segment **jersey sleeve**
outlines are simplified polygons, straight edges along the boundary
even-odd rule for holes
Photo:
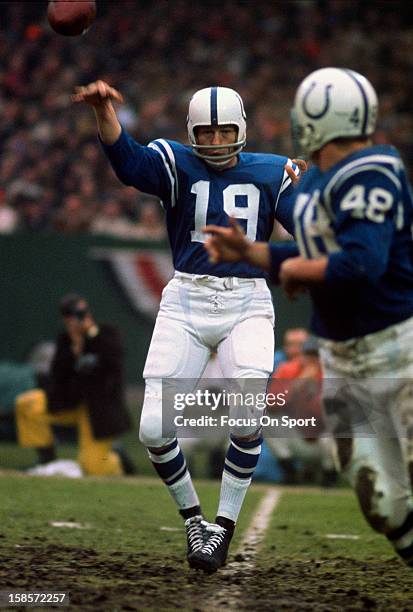
[[[277,284],[279,283],[279,272],[281,264],[287,259],[298,256],[299,252],[298,248],[295,242],[288,242],[284,243],[269,243],[270,257],[270,277],[271,281]]]
[[[332,192],[331,209],[335,220],[334,224],[337,243],[341,250],[330,255],[326,273],[326,282],[330,285],[346,282],[365,281],[376,282],[386,271],[397,218],[397,212],[401,196],[401,186],[398,176],[386,168],[381,168],[361,167],[349,177],[344,177]]]
[[[294,221],[293,214],[295,199],[295,188],[293,183],[286,170],[284,169],[283,175],[280,188],[275,206],[275,212],[274,216],[289,233],[294,236]],[[288,158],[286,164],[292,167],[297,177],[300,175],[299,167]]]
[[[146,146],[141,145],[136,141],[123,129],[117,141],[111,145],[106,145],[100,140],[102,147],[116,174],[121,182],[134,187],[143,192],[159,197],[165,205],[175,206],[177,194],[177,174],[174,155],[172,147],[167,141],[161,139],[153,142]]]

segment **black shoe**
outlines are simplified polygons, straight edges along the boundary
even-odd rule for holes
[[[191,567],[203,570],[208,573],[212,573],[225,564],[230,543],[234,532],[217,524],[207,524],[206,531],[209,537],[206,543],[201,550],[194,552],[189,560]]]
[[[190,567],[194,567],[192,564],[192,555],[201,550],[206,542],[208,536],[206,531],[208,523],[203,517],[202,515],[197,515],[187,519],[185,522],[185,526],[187,538],[187,557]]]

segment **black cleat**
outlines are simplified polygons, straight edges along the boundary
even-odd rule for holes
[[[187,538],[187,557],[190,567],[194,567],[191,560],[193,554],[201,550],[207,540],[208,535],[206,531],[208,523],[203,517],[202,515],[197,515],[187,519],[185,522],[185,526]]]
[[[206,531],[209,538],[202,548],[191,554],[189,561],[192,568],[201,569],[208,573],[212,573],[216,571],[225,564],[230,543],[234,532],[217,524],[207,524]]]

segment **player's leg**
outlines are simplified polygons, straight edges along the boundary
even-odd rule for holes
[[[162,396],[162,379],[171,378],[188,380],[197,379],[201,376],[209,357],[209,350],[179,322],[171,320],[163,316],[158,316],[151,343],[144,372],[146,384],[145,395],[140,424],[140,440],[146,446],[149,458],[159,476],[167,487],[181,515],[185,519],[188,543],[188,555],[202,546],[204,539],[204,524],[199,499],[194,487],[185,459],[176,436],[176,429],[171,421],[174,413],[163,411]]]
[[[272,371],[274,350],[274,337],[272,320],[266,317],[253,317],[243,321],[236,325],[229,336],[218,346],[218,356],[224,375],[226,379],[246,379],[255,380],[251,387],[256,393],[265,393],[268,379]],[[262,441],[261,429],[252,424],[246,427],[233,429],[224,468],[218,515],[228,518],[235,523],[238,517],[246,491],[249,485],[260,454]],[[260,412],[254,412],[254,416],[260,416]]]
[[[369,377],[361,382],[361,390],[354,377],[348,386],[338,390],[335,395],[329,394],[333,404],[330,408],[333,413],[344,413],[336,422],[335,428],[345,421],[346,415],[351,415],[353,425],[356,421],[357,407],[362,407],[367,418],[379,433],[373,437],[354,436],[349,439],[338,440],[338,455],[341,463],[354,485],[365,517],[373,528],[386,536],[402,559],[409,565],[413,565],[413,507],[412,486],[409,478],[408,467],[413,460],[413,413],[412,408],[413,386],[411,382],[413,377],[413,318],[365,338],[360,344],[360,349],[356,344],[350,347],[351,354],[338,355],[333,346],[322,346],[321,355],[327,377],[340,375],[344,366],[351,369],[351,363],[362,364]],[[329,407],[325,401],[327,416]],[[363,424],[363,417],[358,422]]]
[[[384,381],[374,380],[360,383],[353,381],[341,387],[336,383],[336,392],[333,397],[329,392],[323,399],[328,422],[333,425],[332,429],[336,436],[337,453],[340,469],[355,490],[363,515],[372,528],[387,537],[398,553],[406,562],[413,561],[413,508],[411,487],[400,441],[394,423],[391,406],[391,393],[377,392],[377,388]],[[391,385],[391,380],[386,380],[387,386]],[[371,434],[371,428],[377,433]]]
[[[413,498],[412,494],[413,482],[413,387],[412,379],[413,375],[413,366],[409,366],[403,371],[399,381],[398,389],[391,393],[392,418],[398,435],[404,467],[407,472],[405,490],[406,498],[402,510],[402,516],[398,518],[396,529],[386,534],[396,551],[408,566],[413,567]],[[393,458],[391,454],[388,459],[390,463]],[[399,522],[401,517],[404,522]]]
[[[399,555],[407,561],[413,561],[413,508],[408,477],[399,442],[397,438],[364,438],[356,437],[352,439],[342,439],[338,441],[338,453],[341,469],[355,490],[362,511],[367,521],[374,530],[386,536],[390,541]]]
[[[173,414],[162,405],[162,379],[175,378],[191,381],[200,377],[209,358],[209,350],[203,345],[178,322],[169,320],[160,315],[156,323],[144,371],[144,375],[146,383],[144,403],[141,416],[140,429],[140,440],[147,447],[150,458],[157,472],[167,486],[182,515],[187,518],[193,514],[199,505],[198,498],[193,487],[183,454],[176,439],[176,429],[171,421]]]
[[[260,426],[251,418],[251,424],[232,430],[230,444],[227,451],[222,477],[219,504],[216,519],[216,524],[209,527],[211,535],[204,547],[193,556],[194,566],[211,572],[215,571],[225,563],[229,546],[241,508],[259,458],[263,439]],[[218,347],[218,357],[220,365],[226,379],[259,379],[262,383],[259,390],[256,382],[251,388],[256,392],[265,393],[268,379],[273,367],[274,344],[273,323],[271,318],[263,316],[255,316],[237,323],[230,334]]]

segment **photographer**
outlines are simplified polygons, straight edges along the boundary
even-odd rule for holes
[[[85,299],[77,295],[68,295],[63,298],[60,305],[60,312],[66,330],[58,335],[56,352],[51,366],[50,377],[43,389],[34,389],[18,396],[16,400],[16,419],[19,444],[24,447],[37,448],[40,465],[56,460],[52,425],[77,426],[79,437],[79,464],[86,475],[121,475],[124,471],[120,454],[112,450],[113,439],[131,427],[124,404],[121,342],[117,329],[109,325],[96,323]]]

